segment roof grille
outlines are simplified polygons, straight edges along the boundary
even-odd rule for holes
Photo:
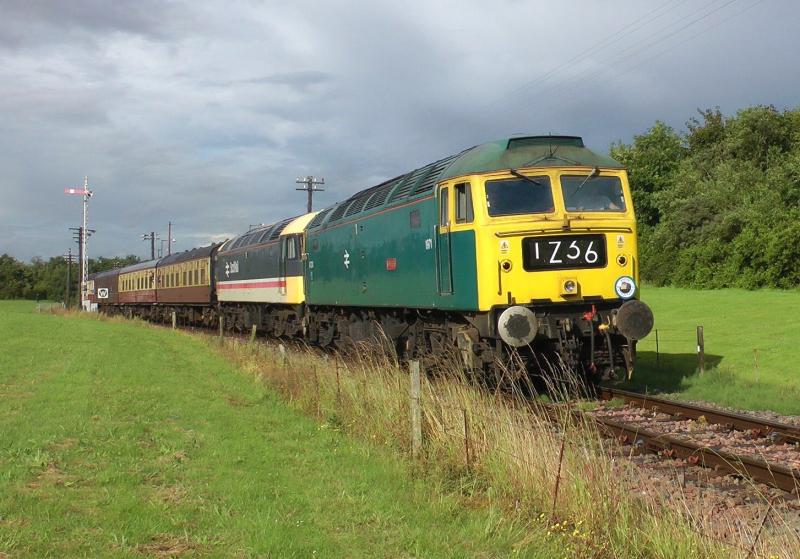
[[[420,182],[414,192],[415,194],[425,192],[432,190],[442,172],[457,155],[454,155],[436,162],[428,166],[430,170]]]
[[[275,226],[269,237],[269,240],[274,240],[278,238],[280,234],[283,230],[294,218],[289,218],[282,221]]]
[[[363,208],[371,193],[368,191],[366,196],[363,195],[356,198],[353,201],[349,206],[344,216],[350,216],[361,211]]]
[[[581,137],[573,136],[530,136],[526,137],[517,137],[508,139],[507,149],[511,149],[532,146],[550,146],[554,147],[561,146],[568,146],[581,148],[585,147]]]
[[[312,219],[307,228],[314,228],[319,226],[325,218],[331,211],[332,207],[321,211]]]
[[[377,207],[383,204],[391,191],[403,178],[396,178],[382,185],[374,192],[364,208],[364,210],[369,210]]]
[[[335,221],[339,219],[343,216],[348,205],[346,200],[345,202],[341,203],[336,207],[331,216],[328,223]]]
[[[422,174],[427,169],[424,167],[405,175],[405,179],[397,188],[391,197],[390,201],[395,201],[405,197],[410,193]]]
[[[259,244],[266,241],[273,226],[269,226],[261,230],[261,234],[257,239],[255,244]]]

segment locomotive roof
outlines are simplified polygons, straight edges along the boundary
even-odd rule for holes
[[[506,138],[478,145],[415,170],[356,193],[346,200],[319,212],[309,223],[308,229],[332,226],[350,216],[379,210],[418,196],[429,195],[440,181],[462,176],[511,169],[537,167],[597,167],[622,169],[623,165],[610,157],[596,153],[585,147],[582,138],[575,136],[523,136]]]
[[[281,233],[287,225],[300,216],[295,216],[272,224],[259,226],[243,234],[228,240],[220,247],[219,252],[223,253],[233,250],[266,243],[270,241],[274,241],[278,239]]]
[[[158,262],[159,267],[197,259],[210,256],[214,249],[219,246],[219,243],[213,244],[203,247],[199,247],[171,254],[162,258]]]
[[[516,168],[539,167],[588,167],[623,168],[622,164],[608,156],[598,154],[585,147],[582,138],[575,136],[530,136],[508,138],[479,145],[464,151],[439,177],[437,182],[460,176]]]

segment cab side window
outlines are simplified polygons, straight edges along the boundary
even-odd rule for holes
[[[456,208],[456,223],[471,223],[474,219],[474,215],[471,192],[471,186],[469,183],[455,184]]]
[[[449,199],[449,188],[442,188],[440,195],[440,225],[445,226],[449,225],[448,203]]]

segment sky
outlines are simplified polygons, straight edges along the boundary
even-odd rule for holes
[[[315,194],[315,209],[326,207],[358,191],[474,145],[514,134],[566,134],[582,136],[589,147],[605,154],[613,141],[630,142],[660,119],[681,131],[698,110],[718,106],[726,115],[759,103],[788,109],[800,105],[800,74],[798,70],[800,3],[792,0],[578,0],[418,1],[308,1],[0,0],[0,252],[25,260],[77,251],[68,228],[81,225],[81,197],[64,195],[64,188],[82,186],[85,175],[94,194],[89,208],[90,257],[133,254],[149,258],[150,244],[141,235],[153,231],[166,241],[168,222],[172,221],[175,252],[240,234],[253,225],[304,213],[306,196],[295,190],[297,176],[325,177],[325,191]]]

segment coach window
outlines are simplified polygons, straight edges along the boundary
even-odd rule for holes
[[[448,226],[449,224],[448,208],[449,192],[449,188],[442,188],[440,195],[440,226]]]
[[[201,268],[199,273],[200,275],[200,283],[201,285],[205,285],[206,282],[205,277],[205,268]]]
[[[199,270],[195,269],[194,272],[194,285],[199,285]]]
[[[471,188],[469,183],[455,184],[456,206],[456,223],[469,223],[473,221],[474,217],[473,207],[471,193]]]

